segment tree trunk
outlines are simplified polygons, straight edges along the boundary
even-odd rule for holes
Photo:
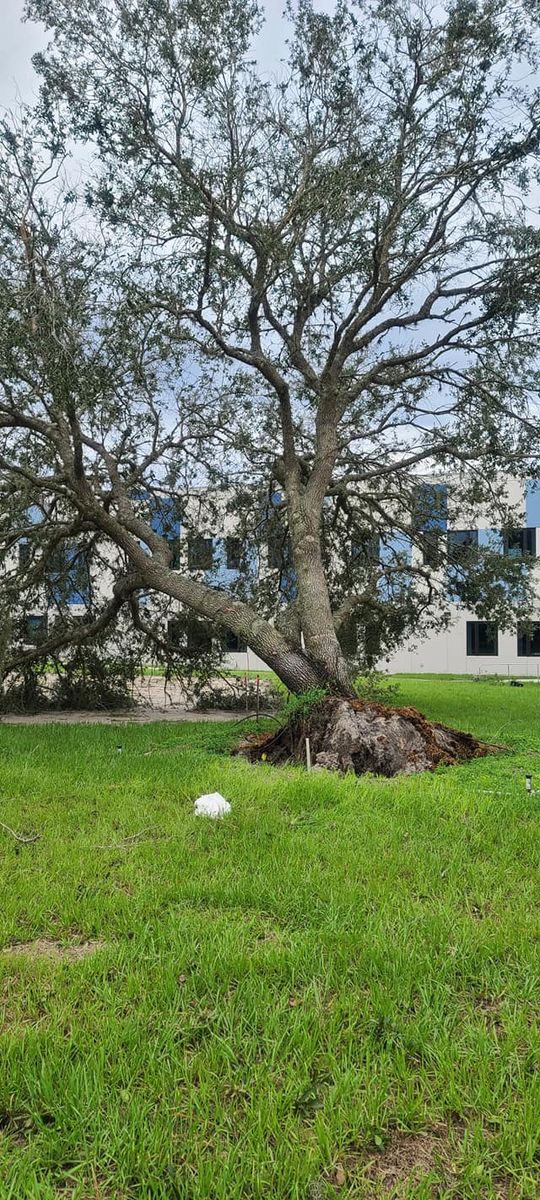
[[[244,603],[233,599],[226,593],[171,571],[142,552],[137,555],[137,569],[149,585],[179,601],[199,616],[231,630],[247,642],[252,649],[272,669],[291,692],[299,693],[312,688],[325,687],[336,695],[350,695],[350,683],[347,677],[345,692],[341,680],[310,654],[292,645],[279,630]]]
[[[320,528],[313,527],[316,523],[302,515],[291,516],[291,533],[297,578],[299,610],[306,651],[335,695],[351,698],[355,695],[349,669],[336,633],[325,571],[321,551]]]
[[[296,539],[299,549],[295,553],[298,577],[300,610],[306,650],[294,645],[273,625],[244,602],[234,599],[224,591],[170,569],[168,544],[138,518],[131,517],[132,529],[128,530],[112,513],[105,513],[101,506],[86,503],[86,512],[102,530],[127,553],[142,586],[151,588],[174,599],[204,619],[230,630],[246,641],[257,655],[274,671],[290,691],[297,693],[316,687],[325,687],[335,696],[352,697],[354,693],[346,663],[335,632],[327,585],[317,537],[309,536],[302,527],[302,536]],[[152,551],[150,555],[139,540],[143,538]]]

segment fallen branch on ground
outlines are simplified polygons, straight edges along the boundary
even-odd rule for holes
[[[40,835],[36,833],[26,836],[18,833],[4,823],[0,821],[0,827],[10,834],[19,842],[25,844],[35,843],[39,839]]]
[[[115,843],[97,845],[97,849],[112,850],[128,849],[136,845],[145,840],[151,840],[168,836],[158,831],[153,830],[149,827],[130,835],[128,835],[120,841]]]

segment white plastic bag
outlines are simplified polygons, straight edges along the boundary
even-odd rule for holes
[[[204,815],[214,819],[222,817],[231,812],[231,805],[219,792],[213,793],[200,796],[194,803],[194,811],[195,815]]]

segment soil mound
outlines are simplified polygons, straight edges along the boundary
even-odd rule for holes
[[[399,773],[410,774],[432,769],[440,765],[454,765],[478,757],[501,751],[503,747],[483,743],[472,735],[429,720],[413,707],[394,708],[384,706],[369,700],[351,700],[329,697],[313,708],[309,715],[297,717],[276,732],[249,737],[237,751],[253,762],[264,760],[277,765],[288,763],[306,764],[306,736],[310,741],[312,767],[361,774],[368,772],[389,777]]]

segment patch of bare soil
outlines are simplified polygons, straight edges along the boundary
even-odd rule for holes
[[[498,752],[505,748],[484,743],[472,735],[429,720],[416,709],[386,707],[372,701],[328,697],[315,706],[307,717],[298,716],[276,732],[255,735],[247,739],[237,750],[252,762],[265,761],[278,765],[289,763],[306,764],[306,737],[310,740],[311,758],[314,769],[327,769],[358,774],[371,773],[390,777],[400,773],[410,774],[433,769],[441,765],[455,765],[474,758]]]
[[[324,1182],[337,1192],[354,1178],[355,1182],[362,1181],[363,1193],[367,1197],[386,1196],[398,1199],[411,1184],[417,1184],[432,1174],[434,1186],[447,1184],[452,1176],[452,1143],[450,1137],[450,1128],[445,1125],[415,1134],[397,1131],[393,1131],[383,1149],[370,1153],[366,1151],[350,1152],[344,1155],[339,1163],[324,1176]],[[455,1125],[455,1133],[463,1134],[461,1126]]]
[[[487,1026],[500,1036],[504,1035],[505,1028],[501,1012],[501,1001],[490,997],[482,996],[477,998],[474,1002],[475,1009],[483,1018]]]
[[[402,1184],[415,1183],[432,1173],[440,1177],[445,1175],[449,1164],[449,1144],[446,1128],[423,1133],[411,1134],[395,1132],[383,1150],[371,1159],[363,1173],[366,1180],[376,1184],[385,1192],[391,1194],[396,1192]]]
[[[22,1113],[10,1112],[6,1110],[0,1110],[0,1136],[8,1137],[13,1146],[26,1147],[33,1124],[32,1120]]]
[[[331,1187],[336,1193],[354,1180],[355,1188],[361,1185],[361,1195],[367,1200],[378,1200],[386,1197],[390,1200],[399,1200],[409,1194],[410,1187],[421,1185],[429,1180],[425,1195],[435,1200],[450,1189],[453,1195],[459,1196],[459,1174],[455,1167],[458,1154],[458,1143],[462,1141],[466,1131],[465,1125],[458,1119],[448,1124],[414,1134],[395,1130],[391,1134],[384,1147],[371,1153],[363,1151],[345,1153],[337,1164],[312,1186],[310,1200],[322,1200],[324,1188]],[[518,1200],[511,1178],[501,1176],[491,1184],[497,1200]]]
[[[53,723],[74,724],[104,724],[108,725],[139,724],[162,722],[167,723],[236,720],[247,712],[220,708],[218,703],[210,710],[193,710],[194,699],[187,696],[179,680],[168,680],[160,676],[142,676],[135,682],[132,696],[133,706],[125,709],[103,710],[70,710],[48,709],[34,713],[14,711],[0,714],[0,724],[21,724],[40,725]],[[267,708],[266,692],[267,682],[261,680],[262,707]],[[47,676],[49,690],[54,681],[54,676]],[[244,685],[239,681],[236,686],[241,693]],[[255,715],[250,697],[250,715]]]
[[[13,956],[22,956],[33,959],[44,958],[50,960],[74,962],[84,958],[92,954],[104,946],[105,942],[96,939],[78,943],[71,943],[67,944],[53,939],[36,939],[31,941],[14,943],[2,949],[2,954]]]

